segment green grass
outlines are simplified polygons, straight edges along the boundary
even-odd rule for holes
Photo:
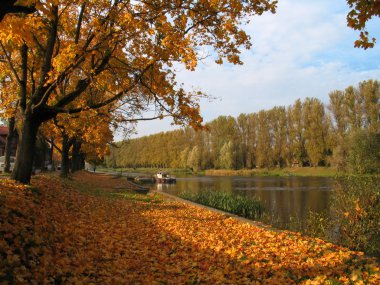
[[[114,195],[116,195],[124,199],[137,201],[151,203],[160,203],[163,201],[161,197],[160,196],[155,194],[153,195],[147,195],[131,193],[114,193]]]
[[[257,198],[253,197],[248,197],[239,195],[232,193],[223,192],[207,190],[208,191],[202,191],[198,193],[184,192],[180,193],[178,197],[188,200],[204,205],[238,215],[239,216],[255,220],[261,218],[263,214],[264,210],[263,206]]]

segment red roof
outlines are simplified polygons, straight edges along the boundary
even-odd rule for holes
[[[8,135],[8,127],[6,126],[0,126],[0,135]]]

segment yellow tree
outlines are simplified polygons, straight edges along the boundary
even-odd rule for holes
[[[67,177],[71,165],[72,172],[83,168],[85,157],[101,159],[108,153],[108,144],[112,142],[113,136],[110,126],[111,114],[100,110],[87,110],[75,115],[59,114],[53,121],[49,121],[43,124],[41,130],[45,138],[56,147],[61,155],[61,177]],[[55,141],[47,138],[55,138]]]
[[[7,121],[8,129],[8,134],[6,139],[5,152],[5,163],[4,172],[9,173],[11,165],[11,158],[12,146],[15,142],[16,138],[15,120],[15,116],[17,108],[17,102],[12,94],[15,94],[17,91],[17,86],[12,82],[12,78],[9,73],[9,70],[0,68],[0,118],[1,118]]]
[[[166,1],[152,0],[140,1],[112,0],[73,1],[67,0],[42,0],[35,3],[36,13],[24,19],[8,16],[0,23],[0,38],[2,45],[2,51],[14,79],[19,85],[18,99],[19,103],[18,112],[21,138],[18,149],[17,160],[12,178],[19,181],[29,183],[36,135],[41,124],[55,117],[60,113],[77,113],[90,108],[99,108],[119,100],[141,111],[150,104],[156,106],[159,116],[167,113],[172,115],[175,123],[186,123],[196,127],[201,124],[196,92],[186,92],[176,81],[174,63],[184,64],[190,70],[195,70],[200,55],[199,50],[211,46],[217,55],[216,62],[221,65],[224,59],[234,64],[240,64],[239,51],[241,47],[250,48],[250,38],[241,28],[251,15],[260,15],[267,11],[275,12],[276,1],[267,0],[253,1],[226,0],[222,1],[198,0]],[[102,98],[94,103],[82,99],[86,88],[93,88],[102,92]],[[18,52],[20,60],[16,65],[14,57]]]

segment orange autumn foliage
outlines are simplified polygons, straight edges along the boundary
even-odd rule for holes
[[[113,140],[112,128],[110,128],[109,119],[110,113],[107,117],[95,110],[87,110],[86,112],[82,112],[78,115],[72,116],[65,114],[58,115],[55,121],[50,121],[43,124],[40,130],[44,137],[55,137],[55,143],[59,149],[62,149],[62,132],[64,131],[68,138],[72,139],[76,139],[81,142],[81,152],[85,154],[88,159],[91,157],[96,158],[101,158],[109,152],[108,144]]]
[[[82,193],[54,177],[38,176],[31,181],[34,189],[5,180],[0,180],[0,256],[0,283],[21,283],[146,284],[333,284],[380,284],[379,264],[375,260],[353,251],[316,239],[289,232],[275,232],[239,221],[214,212],[179,202],[170,201],[155,197],[110,195],[123,185],[123,180],[110,177],[81,172],[73,178],[82,188],[97,189],[97,195]]]
[[[354,46],[365,49],[373,48],[376,42],[376,38],[373,37],[371,38],[369,33],[366,28],[367,25],[372,19],[380,16],[380,1],[351,0],[347,0],[347,3],[350,9],[350,10],[347,16],[347,26],[353,29],[360,31],[359,39],[355,41]]]

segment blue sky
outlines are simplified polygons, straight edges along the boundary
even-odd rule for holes
[[[242,52],[243,66],[237,66],[227,65],[219,66],[214,63],[214,58],[210,57],[199,64],[195,72],[190,72],[180,67],[177,79],[189,89],[193,88],[200,89],[217,99],[210,101],[201,101],[201,112],[205,122],[211,121],[221,115],[228,115],[237,116],[241,113],[250,113],[276,106],[286,106],[292,104],[297,98],[316,97],[327,103],[329,92],[338,89],[343,89],[350,85],[355,85],[362,80],[373,79],[380,79],[380,22],[378,18],[369,23],[369,31],[377,38],[379,43],[373,49],[363,50],[352,47],[359,33],[350,29],[346,25],[346,16],[349,10],[345,0],[279,0],[277,14],[268,14],[253,18],[246,28],[252,38],[253,45],[251,50]],[[169,119],[146,122],[139,122],[136,137],[175,129],[179,126],[172,127]]]

